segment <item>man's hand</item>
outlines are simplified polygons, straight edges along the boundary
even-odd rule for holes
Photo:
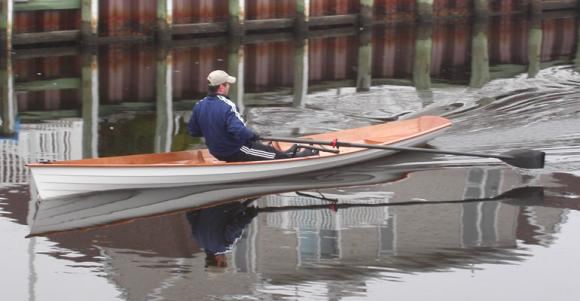
[[[258,211],[256,207],[254,206],[250,206],[245,209],[245,213],[248,217],[252,218],[255,217],[258,213]]]
[[[251,140],[254,141],[261,140],[261,137],[258,133],[254,132],[254,135]]]

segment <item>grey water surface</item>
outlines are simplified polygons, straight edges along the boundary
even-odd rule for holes
[[[273,179],[260,189],[260,183],[242,183],[221,187],[105,192],[52,203],[37,200],[26,162],[186,149],[202,146],[200,141],[187,136],[185,128],[190,106],[203,92],[191,90],[189,96],[173,96],[173,105],[156,101],[141,106],[128,96],[116,107],[111,99],[136,86],[113,88],[116,69],[101,67],[100,81],[109,83],[100,89],[100,114],[82,113],[89,105],[34,109],[40,101],[16,92],[18,105],[30,108],[17,113],[18,126],[5,130],[18,132],[2,139],[0,178],[0,280],[2,300],[478,300],[578,300],[577,277],[580,258],[580,77],[574,52],[550,56],[545,46],[541,58],[529,56],[504,62],[489,51],[489,66],[479,70],[470,60],[479,61],[475,49],[459,67],[448,62],[434,33],[431,42],[434,66],[442,56],[444,70],[425,86],[413,85],[412,74],[376,75],[382,72],[374,63],[366,67],[373,76],[372,84],[360,87],[356,80],[366,48],[346,43],[346,50],[363,55],[344,61],[334,52],[335,64],[354,64],[343,80],[333,80],[340,72],[318,81],[318,56],[310,54],[309,86],[302,95],[283,83],[247,84],[243,109],[249,125],[263,135],[294,136],[358,127],[424,115],[443,115],[455,123],[452,128],[429,143],[430,147],[468,152],[499,153],[514,149],[538,149],[546,152],[546,167],[538,170],[521,170],[491,159],[444,155],[403,154],[358,165],[284,179]],[[228,242],[227,267],[207,266],[202,245],[194,238],[188,213],[198,211],[200,199],[227,206],[259,192],[267,193],[252,202],[258,214],[239,227],[241,236]],[[243,73],[247,83],[255,77],[268,78],[268,66]],[[130,68],[141,83],[151,65],[138,63]],[[295,61],[283,51],[274,51],[267,63]],[[452,37],[476,48],[482,37],[468,35]],[[493,50],[507,42],[490,32],[486,41]],[[373,47],[372,57],[393,57],[390,48]],[[208,233],[224,235],[217,222],[203,225]],[[175,82],[185,66],[175,63],[171,69]],[[257,55],[247,46],[248,61],[261,58]],[[104,49],[97,56],[102,61],[114,50]],[[138,57],[148,57],[150,49],[136,49]],[[474,85],[474,72],[488,79]],[[373,43],[385,42],[380,33],[374,32]],[[204,69],[200,67],[190,77],[204,77]],[[399,49],[395,56],[415,53]],[[550,32],[545,32],[543,43],[547,45]],[[219,198],[236,199],[225,205]],[[61,94],[61,99],[82,96]],[[155,76],[145,76],[155,86]],[[392,43],[406,43],[403,36]],[[313,49],[319,40],[308,41]]]

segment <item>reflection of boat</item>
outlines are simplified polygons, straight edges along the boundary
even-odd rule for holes
[[[316,156],[279,160],[236,163],[228,163],[217,161],[205,150],[199,150],[153,154],[114,157],[29,164],[35,184],[41,198],[45,199],[93,191],[149,187],[169,187],[195,185],[220,184],[282,176],[332,168],[382,157],[394,153],[386,150],[341,147],[338,154],[326,152]],[[424,116],[416,119],[388,123],[372,126],[313,135],[304,137],[314,139],[339,139],[344,142],[363,142],[369,144],[400,146],[412,146],[422,144],[440,133],[452,123],[447,119],[434,116]],[[277,144],[282,150],[290,146]]]
[[[420,169],[419,167],[392,167],[387,171],[383,161],[376,160],[354,166],[353,165],[331,170],[325,170],[296,175],[263,180],[224,184],[156,188],[124,189],[87,193],[56,198],[46,201],[37,202],[30,235],[37,235],[45,233],[63,231],[119,222],[141,217],[163,214],[191,208],[200,208],[213,205],[227,201],[280,192],[350,186],[367,185],[390,182],[404,178],[409,171]],[[393,156],[387,164],[400,162],[407,156]]]

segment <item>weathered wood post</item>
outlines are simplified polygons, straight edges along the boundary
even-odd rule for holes
[[[417,10],[417,17],[419,22],[424,23],[428,23],[432,22],[433,16],[433,6],[434,0],[416,0]]]
[[[431,83],[430,74],[432,55],[432,27],[428,25],[425,25],[417,27],[417,35],[415,43],[415,52],[413,70],[413,81],[414,85],[417,90],[427,90],[431,89]]]
[[[237,105],[239,109],[241,114],[244,114],[245,109],[244,98],[244,64],[245,50],[243,44],[239,38],[232,37],[228,44],[229,49],[228,58],[227,72],[232,76],[236,77],[236,84],[232,85],[230,89],[230,99]]]
[[[542,15],[543,9],[543,0],[529,0],[529,15],[533,17],[537,17]]]
[[[488,18],[490,14],[489,1],[490,0],[473,0],[474,12],[476,21],[484,20]]]
[[[0,9],[0,47],[1,47],[0,51],[11,51],[12,49],[13,24],[13,20],[14,8],[13,0],[1,0]]]
[[[528,32],[528,63],[529,61],[528,70],[528,78],[534,78],[538,74],[541,68],[541,60],[542,38],[543,34],[541,24],[541,15],[536,15],[532,18],[530,28]]]
[[[96,48],[84,48],[81,54],[82,60],[82,85],[81,83],[83,131],[82,140],[82,150],[83,158],[93,158],[98,157],[98,135],[99,113],[99,90],[98,67],[98,56],[96,52]]]
[[[10,136],[14,134],[16,130],[16,115],[17,111],[15,94],[14,89],[14,82],[12,66],[12,51],[2,51],[0,58],[0,136]]]
[[[244,35],[245,8],[245,0],[228,0],[229,14],[229,33],[231,36],[238,37]]]
[[[475,22],[472,34],[471,68],[470,87],[475,88],[482,88],[490,79],[489,59],[488,40],[488,31],[489,23],[481,21],[479,22]]]
[[[296,0],[296,11],[295,28],[295,32],[300,36],[305,36],[309,29],[310,5],[310,0]]]
[[[360,26],[364,28],[368,28],[372,26],[373,22],[373,14],[374,0],[360,0]]]
[[[173,0],[157,0],[157,40],[163,43],[172,40],[173,16]]]
[[[304,107],[307,98],[308,86],[309,62],[308,43],[308,39],[297,39],[296,44],[294,50],[294,77],[293,84],[294,82],[293,93],[293,107]]]
[[[173,130],[173,108],[172,87],[173,59],[171,49],[164,47],[158,49],[156,68],[156,125],[154,145],[156,153],[171,151]]]
[[[99,10],[99,0],[82,0],[81,5],[81,35],[82,43],[90,45],[95,44],[98,37]]]
[[[372,31],[368,29],[360,32],[359,37],[358,60],[357,71],[357,82],[356,86],[357,91],[369,91],[371,86],[372,74]]]

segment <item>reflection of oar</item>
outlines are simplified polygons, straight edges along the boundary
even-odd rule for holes
[[[285,211],[306,210],[329,209],[335,210],[356,207],[375,207],[398,206],[425,205],[433,205],[457,203],[464,203],[490,201],[496,201],[504,199],[513,200],[521,200],[530,203],[539,204],[543,200],[544,194],[544,187],[521,187],[510,190],[494,197],[474,199],[455,200],[435,201],[415,201],[392,203],[336,203],[316,205],[294,206],[282,206],[257,208],[258,212],[272,212]],[[511,202],[511,204],[516,205],[516,202]]]
[[[501,154],[491,154],[473,153],[444,150],[421,148],[383,145],[377,144],[354,143],[348,142],[343,142],[336,140],[316,140],[296,138],[264,137],[260,137],[261,140],[297,143],[310,144],[327,145],[335,147],[349,147],[373,149],[378,149],[398,151],[406,151],[453,155],[477,157],[490,158],[495,158],[501,160],[506,163],[517,167],[529,169],[538,169],[544,167],[545,153],[541,151],[525,149],[509,151]]]

